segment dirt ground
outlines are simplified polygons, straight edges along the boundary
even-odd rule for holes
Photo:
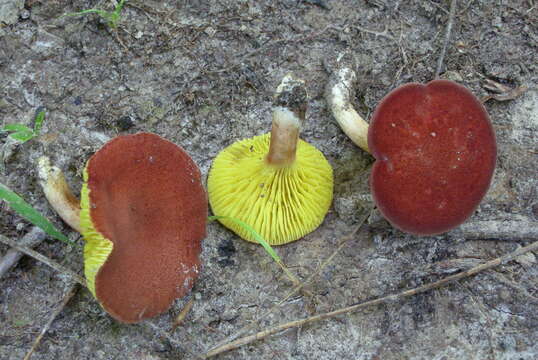
[[[13,189],[76,241],[83,241],[52,212],[37,182],[35,160],[45,153],[63,170],[78,195],[84,161],[106,141],[118,135],[146,131],[157,133],[187,149],[206,177],[215,154],[234,141],[270,130],[272,93],[284,75],[292,72],[306,81],[309,94],[307,118],[301,137],[321,150],[335,169],[334,203],[322,225],[304,239],[275,249],[302,281],[308,278],[329,256],[340,241],[372,207],[367,178],[373,158],[355,146],[339,129],[322,96],[329,77],[324,64],[346,49],[356,56],[360,81],[354,105],[367,119],[383,95],[402,83],[432,81],[443,44],[450,0],[423,0],[279,0],[127,1],[118,29],[113,31],[95,15],[59,18],[62,14],[95,7],[112,9],[109,1],[0,1],[0,125],[19,123],[30,125],[37,109],[44,106],[47,112],[42,136],[19,146],[0,134],[2,150],[0,181]],[[441,76],[464,84],[480,97],[493,94],[484,87],[489,79],[512,88],[527,86],[529,90],[509,101],[490,100],[486,102],[498,139],[498,162],[491,189],[475,214],[461,227],[438,237],[411,237],[370,216],[371,225],[362,227],[308,287],[313,299],[296,294],[263,318],[247,334],[279,324],[424,284],[535,242],[538,222],[538,149],[536,139],[538,132],[538,3],[533,0],[460,0]],[[448,286],[413,297],[288,330],[215,357],[219,359],[529,359],[538,358],[538,263],[532,254]],[[203,271],[190,296],[177,301],[168,313],[139,325],[121,325],[105,313],[87,290],[81,288],[55,320],[34,354],[33,359],[191,359],[237,332],[280,302],[292,286],[260,246],[245,242],[219,224],[210,222],[203,246]],[[26,256],[0,282],[0,359],[22,359],[71,285],[69,278]],[[35,249],[76,271],[82,270],[82,249],[48,239]],[[0,207],[0,234],[19,240],[32,227],[2,203]],[[171,333],[172,321],[190,299],[195,301],[183,324]],[[0,255],[9,249],[0,244]]]

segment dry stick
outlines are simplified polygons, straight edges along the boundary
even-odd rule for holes
[[[287,329],[300,326],[317,321],[358,310],[369,306],[399,301],[404,298],[435,289],[453,282],[476,274],[480,272],[494,267],[507,262],[521,255],[531,251],[538,250],[538,241],[527,246],[522,247],[515,251],[479,265],[468,270],[419,287],[401,292],[402,293],[388,295],[383,297],[356,304],[330,312],[282,324],[277,326],[237,340],[224,345],[209,352],[201,357],[205,359],[227,351],[235,349],[241,346],[264,338]]]
[[[6,253],[0,260],[0,279],[16,264],[23,255],[21,252],[14,249],[9,249]],[[45,239],[47,235],[44,231],[37,227],[33,227],[28,233],[23,236],[19,242],[20,245],[25,246],[31,248],[36,246],[40,243]]]
[[[385,27],[384,31],[380,32],[375,31],[356,25],[355,28],[362,32],[364,32],[378,36],[384,37],[390,40],[395,41],[394,37],[388,33],[388,29],[389,28]]]
[[[191,298],[184,306],[183,308],[175,319],[172,325],[170,332],[173,333],[177,327],[181,325],[183,322],[185,318],[192,308],[194,304],[194,298]]]
[[[226,344],[231,342],[258,324],[259,320],[267,316],[280,306],[292,296],[299,292],[302,288],[311,282],[332,260],[339,252],[349,240],[351,240],[361,227],[368,217],[371,211],[367,211],[359,220],[357,224],[348,234],[341,237],[338,246],[332,253],[307,280],[294,288],[283,297],[280,301],[267,311],[256,319],[250,324],[245,326],[235,333],[222,341],[212,346],[206,353],[207,355],[216,349],[220,348]],[[198,358],[202,358],[206,355],[199,355]]]
[[[538,222],[529,219],[525,217],[515,217],[511,219],[501,221],[495,220],[476,221],[464,223],[460,227],[461,234],[467,239],[492,239],[504,241],[538,240]],[[457,235],[458,231],[453,233]]]
[[[0,242],[10,246],[15,249],[39,261],[44,263],[50,267],[63,274],[67,274],[69,276],[75,281],[82,285],[82,286],[86,287],[86,283],[85,279],[76,273],[53,260],[33,250],[23,246],[18,245],[16,242],[0,234]]]
[[[435,78],[438,78],[441,72],[443,66],[443,62],[450,39],[455,16],[456,8],[456,0],[452,0],[451,2],[449,14],[449,18],[447,27],[444,41],[442,50],[438,60],[437,67],[435,75]]]
[[[462,224],[456,229],[446,235],[450,238],[462,238],[476,240],[487,240],[491,239],[497,241],[508,241],[513,242],[525,240],[529,241],[534,240],[538,240],[538,221],[534,221],[524,216],[512,216],[511,218],[502,220],[483,220],[469,221]],[[387,228],[389,226],[384,218],[380,214],[376,214],[376,218],[371,217],[372,223],[370,223],[370,227],[377,229]]]
[[[35,340],[31,348],[27,353],[24,358],[24,360],[29,360],[32,355],[39,345],[43,337],[49,329],[51,325],[55,319],[61,312],[65,307],[70,300],[76,293],[78,289],[77,283],[73,283],[68,291],[64,296],[61,303],[55,310],[50,317],[48,321],[45,325],[41,330],[39,334]]]

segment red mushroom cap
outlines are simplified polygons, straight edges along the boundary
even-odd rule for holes
[[[90,217],[95,230],[113,243],[113,250],[99,270],[95,279],[96,296],[104,309],[120,321],[130,323],[154,316],[167,310],[174,299],[184,296],[192,287],[200,269],[201,241],[206,235],[207,200],[199,169],[190,157],[181,147],[150,133],[116,137],[92,156],[87,165],[87,184],[89,191]]]
[[[465,221],[475,210],[489,187],[496,163],[496,145],[494,132],[486,110],[476,97],[465,87],[448,80],[435,80],[425,85],[412,83],[396,88],[384,98],[374,112],[368,134],[368,144],[376,161],[371,174],[370,183],[374,200],[382,214],[396,227],[406,232],[421,235],[431,235],[445,232]]]

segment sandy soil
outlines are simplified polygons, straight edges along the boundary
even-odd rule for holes
[[[270,131],[272,93],[284,75],[292,72],[306,80],[309,94],[307,120],[301,136],[324,153],[335,170],[334,204],[321,227],[301,240],[276,249],[300,280],[308,278],[328,257],[340,241],[372,207],[367,180],[373,158],[355,146],[339,128],[327,108],[323,94],[329,75],[324,66],[343,50],[351,51],[357,59],[360,82],[353,102],[367,119],[381,98],[394,87],[407,82],[426,82],[433,79],[447,24],[450,1],[328,0],[235,1],[229,0],[177,1],[127,1],[118,29],[112,30],[95,15],[59,18],[62,14],[95,7],[111,9],[109,1],[0,1],[2,11],[0,31],[0,126],[13,122],[30,125],[37,109],[44,106],[48,112],[41,137],[18,146],[1,134],[2,155],[0,181],[12,188],[77,242],[83,243],[51,210],[36,180],[35,160],[46,153],[61,167],[78,195],[81,184],[81,172],[88,157],[110,139],[121,134],[152,131],[182,146],[192,155],[205,177],[215,154],[234,141]],[[250,332],[427,283],[533,242],[538,222],[537,175],[538,94],[537,90],[538,4],[533,0],[460,0],[441,76],[462,83],[480,97],[493,94],[484,87],[489,79],[512,88],[527,86],[528,90],[510,101],[489,100],[486,105],[496,131],[499,157],[492,187],[474,216],[463,226],[439,237],[406,236],[383,221],[370,220],[341,250],[308,287],[314,298],[295,295],[264,317]],[[216,357],[220,359],[535,359],[538,355],[538,264],[533,253],[458,283],[403,300],[285,331]],[[203,253],[204,270],[190,295],[177,301],[168,313],[139,325],[122,325],[107,315],[86,289],[81,289],[57,317],[34,354],[34,359],[189,359],[234,334],[280,302],[292,286],[260,247],[242,240],[217,223],[209,223]],[[0,282],[0,359],[22,359],[71,285],[69,278],[26,256]],[[48,239],[35,249],[76,271],[82,270],[82,249]],[[14,239],[20,239],[32,227],[2,203],[0,207],[0,233]],[[170,333],[172,321],[191,298],[195,302],[183,325]],[[0,245],[0,255],[9,249]]]

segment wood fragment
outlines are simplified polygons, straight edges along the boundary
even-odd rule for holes
[[[73,271],[63,266],[57,262],[45,256],[38,252],[23,246],[18,245],[16,242],[0,234],[0,242],[1,242],[39,261],[44,263],[50,267],[63,274],[70,276],[74,280],[86,288],[86,283],[85,279]]]
[[[497,220],[493,220],[473,221],[464,223],[458,228],[465,239],[492,239],[504,241],[538,240],[538,223],[526,217],[513,216],[513,219]],[[452,232],[457,235],[459,231]]]
[[[486,79],[486,83],[482,86],[486,89],[495,93],[490,95],[485,96],[480,99],[482,103],[484,103],[492,99],[499,101],[507,101],[515,99],[520,96],[528,90],[528,87],[524,85],[513,88],[497,82],[490,79]]]
[[[527,217],[513,214],[508,218],[501,220],[472,220],[465,222],[445,235],[449,238],[463,238],[471,240],[485,240],[492,239],[498,241],[508,241],[512,242],[526,240],[538,240],[538,222],[532,220]],[[377,210],[373,212],[368,224],[371,229],[382,231],[382,230],[391,228],[391,226],[380,214]]]
[[[182,324],[185,318],[192,308],[194,303],[194,298],[191,298],[185,305],[173,322],[170,332],[173,333],[176,328]]]
[[[0,260],[0,279],[14,266],[15,266],[23,255],[23,253],[15,249],[11,248],[6,253]],[[37,227],[33,227],[30,231],[22,237],[18,244],[30,248],[35,247],[45,239],[47,235],[43,230]]]
[[[357,25],[354,27],[359,31],[371,34],[376,36],[384,37],[392,41],[395,41],[395,38],[391,35],[390,35],[388,31],[388,27],[384,27],[386,28],[381,32],[374,31]]]
[[[78,289],[77,283],[73,283],[69,289],[63,297],[62,301],[58,307],[54,311],[45,325],[41,330],[39,334],[35,340],[32,346],[25,356],[23,360],[29,360],[39,345],[42,339],[49,329],[51,325],[56,318],[62,311],[68,303],[76,293]]]
[[[497,93],[504,93],[508,92],[512,90],[512,88],[508,86],[493,80],[489,79],[485,79],[485,83],[484,83],[483,87],[488,90]]]
[[[467,270],[431,283],[395,294],[391,294],[386,296],[358,303],[339,309],[329,312],[285,323],[236,340],[213,349],[201,356],[203,360],[224,352],[229,351],[288,329],[340,315],[356,311],[363,308],[380,304],[397,302],[405,298],[429,291],[468,277],[515,259],[519,256],[528,252],[538,250],[538,240],[527,246],[519,248],[515,251],[486,262]]]

